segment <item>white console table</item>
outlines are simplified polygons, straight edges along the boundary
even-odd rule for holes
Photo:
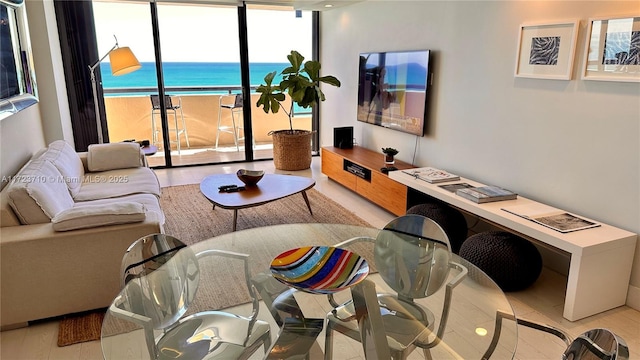
[[[570,260],[563,316],[570,321],[575,321],[625,304],[626,300],[637,238],[637,234],[601,223],[600,227],[572,232],[564,234],[501,210],[502,207],[536,204],[534,201],[520,196],[516,200],[502,201],[478,204],[439,187],[438,185],[450,183],[465,182],[475,186],[484,185],[468,179],[437,184],[431,184],[399,171],[389,172],[389,177],[415,190],[446,202],[458,208],[518,233],[531,240],[542,242],[570,254]]]

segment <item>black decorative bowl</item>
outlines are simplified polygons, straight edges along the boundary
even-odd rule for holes
[[[236,174],[239,179],[247,186],[254,186],[261,180],[264,175],[264,171],[260,170],[255,170],[239,169]]]

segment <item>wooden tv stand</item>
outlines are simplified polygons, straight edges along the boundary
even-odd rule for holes
[[[399,216],[406,214],[407,198],[407,186],[390,179],[381,169],[384,165],[384,154],[363,148],[355,145],[352,149],[342,149],[334,147],[322,147],[321,152],[321,159],[322,173],[326,175],[331,179],[339,183],[392,213]],[[411,164],[396,160],[394,166],[400,170],[414,168]]]

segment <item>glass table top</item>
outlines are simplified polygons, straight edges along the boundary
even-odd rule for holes
[[[272,358],[279,358],[276,353],[286,347],[288,338],[295,344],[308,335],[311,348],[310,359],[321,358],[325,341],[323,333],[318,334],[326,317],[333,309],[326,295],[308,293],[285,286],[271,277],[270,266],[273,259],[287,250],[308,246],[332,246],[350,239],[378,239],[388,231],[366,227],[332,224],[287,224],[244,230],[208,239],[182,249],[161,267],[149,274],[128,282],[108,310],[103,323],[101,345],[105,359],[149,358],[155,344],[174,329],[176,322],[207,312],[219,310],[249,319],[255,310],[248,282],[258,295],[256,323],[268,326]],[[483,357],[493,340],[498,340],[491,358],[505,359],[514,357],[517,343],[517,328],[514,321],[502,321],[499,336],[495,336],[497,313],[508,318],[513,316],[511,305],[498,286],[474,265],[454,254],[450,254],[449,262],[467,271],[452,291],[444,334],[438,343],[430,349],[433,358],[478,359]],[[415,257],[416,251],[405,251],[402,256],[406,261],[389,260],[380,254],[372,241],[360,241],[349,245],[348,249],[364,258],[371,267],[367,279],[375,283],[377,293],[395,294],[399,290],[390,283],[389,276],[396,276],[401,285],[417,274],[410,269],[402,269],[403,264],[432,262],[436,265],[436,258]],[[431,313],[430,323],[416,338],[434,339],[441,322],[445,300],[446,286],[440,286],[428,296],[399,301],[401,305],[406,301],[411,303],[406,313],[411,314],[415,307]],[[362,345],[334,330],[333,359],[365,358]],[[193,333],[185,343],[189,345],[206,340],[210,349],[216,341],[227,335],[215,326],[216,331],[207,330]],[[348,288],[335,294],[335,301],[341,303],[349,301],[352,294]],[[254,359],[266,358],[264,348],[257,348],[249,358]],[[448,281],[455,280],[460,273],[452,269],[446,275]],[[395,331],[394,322],[385,320],[385,331]],[[393,261],[393,271],[381,271],[380,266],[388,266]],[[282,330],[283,326],[298,331],[293,335]],[[227,257],[209,256],[220,251]],[[429,288],[422,278],[419,288]],[[172,347],[170,357],[183,358],[177,355]],[[422,320],[412,319],[418,326],[422,326]],[[234,259],[246,259],[246,265]],[[308,320],[309,327],[299,325]],[[291,297],[295,306],[289,306]]]

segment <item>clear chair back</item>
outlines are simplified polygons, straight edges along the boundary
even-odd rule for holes
[[[124,255],[121,264],[121,288],[129,281],[134,278],[146,275],[150,273],[164,264],[178,251],[186,245],[176,238],[165,234],[151,234],[137,240],[129,246]]]
[[[418,215],[407,215],[395,219],[385,226],[382,232],[378,235],[374,250],[375,263],[382,278],[399,296],[412,299],[430,296],[439,290],[446,282],[449,274],[451,253],[449,241],[443,229],[432,220]]]
[[[118,307],[126,311],[149,318],[154,329],[163,329],[175,323],[186,311],[188,307],[195,297],[198,285],[200,273],[197,258],[191,249],[185,248],[173,255],[175,261],[166,264],[143,277],[137,277],[130,280],[126,289],[122,294]]]
[[[598,360],[602,359],[619,360],[624,360],[629,359],[629,350],[625,341],[621,338],[607,329],[597,328],[585,332],[575,339],[564,352],[562,358],[564,360]]]

